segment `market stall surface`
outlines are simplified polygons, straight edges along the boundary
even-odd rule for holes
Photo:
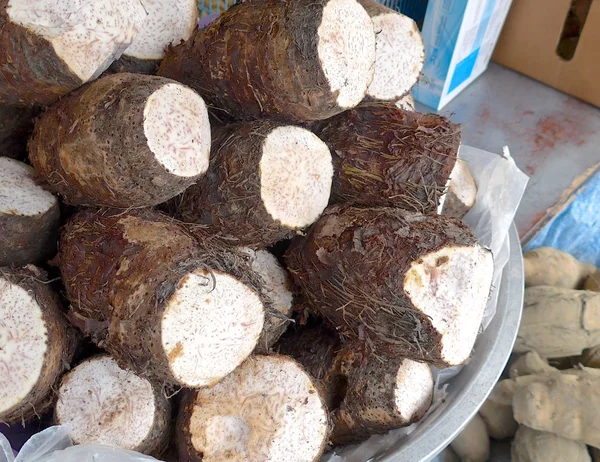
[[[548,209],[555,205],[573,182],[600,161],[600,110],[545,85],[491,62],[488,70],[439,113],[453,117],[453,121],[463,124],[463,143],[492,152],[501,152],[503,146],[509,146],[511,154],[520,168],[532,178],[515,219],[521,239],[546,215]],[[423,105],[417,105],[417,110],[428,111]]]

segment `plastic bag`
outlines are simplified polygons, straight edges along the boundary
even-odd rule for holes
[[[33,436],[24,444],[16,458],[6,437],[0,432],[0,462],[140,462],[157,461],[157,459],[134,452],[112,447],[99,445],[78,445],[74,446],[70,437],[70,429],[65,426],[53,426]]]
[[[516,165],[509,152],[508,148],[504,148],[503,156],[463,145],[460,150],[459,158],[466,162],[478,186],[476,205],[464,216],[464,221],[471,226],[481,245],[490,249],[494,256],[494,271],[491,294],[483,316],[482,330],[488,326],[496,311],[502,272],[508,261],[510,253],[508,234],[529,179]],[[320,462],[363,462],[383,453],[421,425],[427,423],[429,415],[443,403],[447,383],[468,365],[464,365],[441,370],[431,367],[436,382],[432,405],[425,417],[419,422],[410,426],[392,431],[384,435],[376,435],[361,444],[338,449],[322,458]]]

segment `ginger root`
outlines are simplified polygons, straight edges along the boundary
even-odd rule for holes
[[[530,351],[537,351],[541,357],[555,358],[580,355],[583,350],[600,344],[600,293],[545,286],[529,287],[525,291],[524,309],[521,324],[513,352],[524,353]]]
[[[546,285],[571,289],[577,289],[582,287],[586,278],[598,269],[593,265],[582,263],[570,255],[557,249],[546,247],[524,253],[524,261],[525,283],[526,287]]]
[[[500,405],[512,405],[515,420],[520,423],[536,430],[549,432],[600,448],[600,415],[597,411],[600,407],[600,370],[583,367],[535,375],[523,376],[502,381],[497,384],[491,394],[489,400]]]
[[[479,414],[484,421],[489,435],[492,439],[501,440],[506,439],[514,436],[518,428],[518,424],[514,418],[513,413],[512,405],[499,404],[487,399],[486,401],[480,409]]]
[[[572,462],[591,462],[591,458],[584,443],[574,441],[552,433],[538,431],[522,425],[517,432],[511,448],[511,458],[512,462],[546,462],[556,460]]]
[[[450,446],[463,461],[474,462],[485,462],[489,460],[490,456],[490,442],[485,423],[477,413],[472,420],[454,440]]]
[[[520,357],[509,365],[509,374],[510,378],[514,378],[527,375],[531,375],[549,372],[555,372],[557,369],[549,365],[547,360],[543,358],[535,351],[530,351]]]
[[[522,383],[528,383],[536,379],[521,378],[519,381],[513,380],[514,381],[506,380],[498,383],[491,395],[479,410],[479,414],[485,422],[490,437],[494,439],[501,440],[513,437],[517,431],[519,425],[514,418],[512,404],[512,398],[518,386]],[[554,372],[560,372],[555,368],[550,366],[544,358],[540,357],[538,353],[531,351],[519,357],[509,365],[509,375],[511,379],[545,373]]]
[[[512,402],[515,419],[521,424],[537,430],[549,432],[596,447],[600,447],[600,397],[600,374],[592,374],[583,370],[579,375],[553,373],[535,376],[528,376],[537,379],[530,383],[517,387]],[[571,460],[566,458],[561,460]]]
[[[596,270],[593,274],[589,275],[585,282],[584,286],[584,290],[587,290],[596,292],[600,292],[600,270]]]

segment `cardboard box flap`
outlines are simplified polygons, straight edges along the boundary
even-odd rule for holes
[[[573,59],[568,61],[557,55],[557,47],[560,41],[565,21],[571,5],[571,0],[518,0],[514,2],[492,59],[499,63],[591,103],[600,106],[600,0],[593,1]]]

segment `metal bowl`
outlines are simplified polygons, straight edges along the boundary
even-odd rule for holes
[[[467,424],[477,412],[498,380],[510,356],[516,337],[521,317],[524,292],[524,284],[522,251],[517,231],[514,224],[509,232],[510,246],[510,258],[503,272],[496,314],[486,330],[479,336],[475,346],[471,362],[450,382],[446,401],[426,418],[418,428],[386,451],[371,459],[374,462],[412,462],[427,461],[439,454]]]

